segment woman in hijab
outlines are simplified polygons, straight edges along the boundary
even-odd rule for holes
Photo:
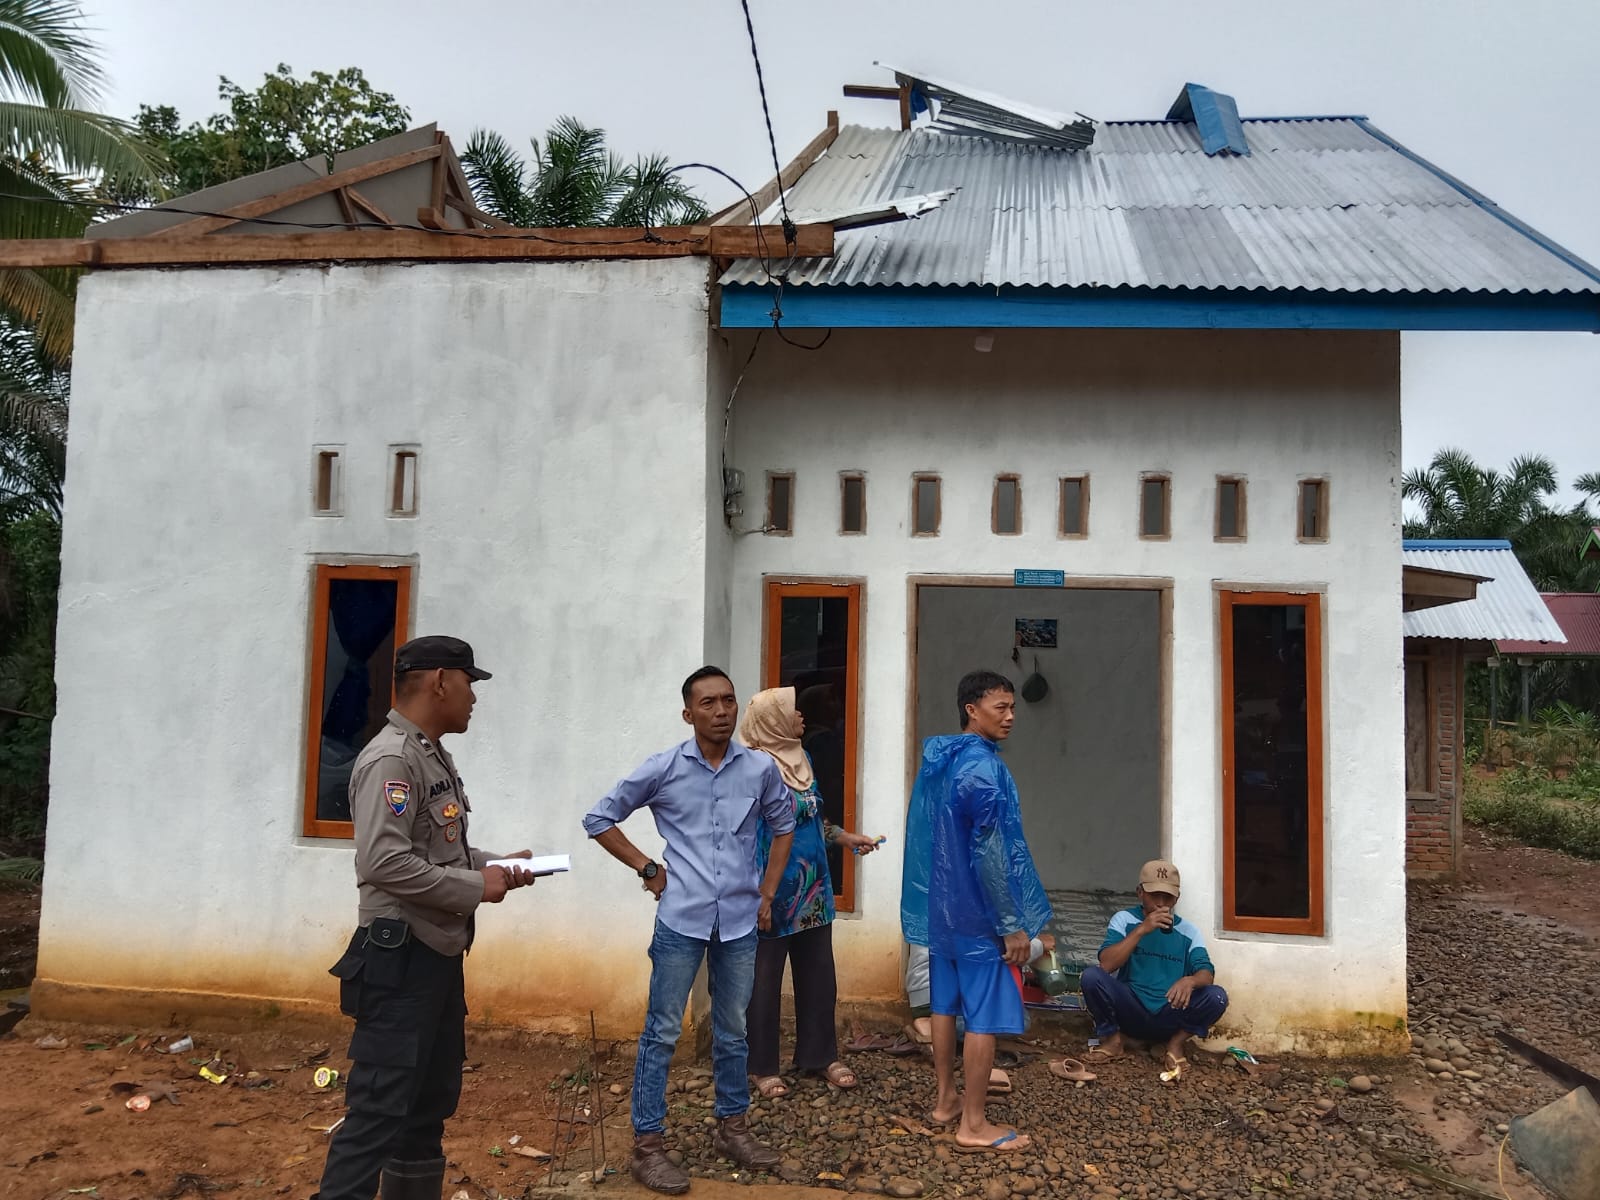
[[[838,1058],[835,1011],[836,984],[831,935],[834,916],[833,886],[827,862],[827,847],[835,846],[865,854],[877,847],[873,838],[839,829],[825,821],[812,765],[800,742],[805,720],[797,709],[794,687],[765,690],[751,698],[739,733],[746,746],[769,753],[777,762],[794,798],[796,826],[788,863],[772,905],[770,928],[759,935],[752,997],[747,1015],[750,1072],[762,1097],[782,1097],[789,1092],[779,1074],[780,995],[785,963],[791,963],[796,1013],[795,1065],[799,1072],[819,1075],[839,1088],[855,1088],[858,1079]],[[764,820],[758,827],[758,870],[765,870],[772,838]]]

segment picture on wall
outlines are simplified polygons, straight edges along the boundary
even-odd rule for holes
[[[1058,620],[1054,618],[1016,618],[1015,623],[1015,640],[1013,644],[1017,647],[1039,649],[1055,649],[1058,644]]]

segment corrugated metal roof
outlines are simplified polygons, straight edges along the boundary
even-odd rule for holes
[[[1477,586],[1476,599],[1403,613],[1403,630],[1406,637],[1459,639],[1481,641],[1515,638],[1544,643],[1564,643],[1565,636],[1507,542],[1429,542],[1408,540],[1401,551],[1404,565],[1477,576],[1486,580]]]
[[[1552,593],[1542,597],[1549,611],[1565,634],[1567,644],[1556,646],[1535,642],[1507,640],[1498,641],[1498,649],[1501,654],[1582,657],[1600,657],[1600,594],[1586,593]]]
[[[905,131],[848,126],[788,193],[788,210],[798,222],[839,209],[947,188],[960,189],[942,208],[917,220],[839,232],[833,258],[798,261],[788,272],[789,285],[912,286],[1166,287],[1188,289],[1308,289],[1366,293],[1471,292],[1600,292],[1600,272],[1495,215],[1488,206],[1355,118],[1245,120],[1252,154],[1207,156],[1194,124],[1174,121],[1103,124],[1092,148],[1070,151],[944,135],[924,128]],[[725,285],[766,282],[763,264],[745,259],[724,273]]]

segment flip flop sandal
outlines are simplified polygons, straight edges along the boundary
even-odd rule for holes
[[[760,1095],[764,1098],[781,1098],[789,1094],[789,1088],[779,1076],[770,1076],[768,1077],[757,1077],[754,1081]]]
[[[954,1143],[955,1152],[967,1154],[992,1154],[1005,1155],[1018,1154],[1032,1147],[1031,1140],[1027,1140],[1015,1130],[1011,1130],[991,1143],[974,1146],[965,1145],[959,1142]]]
[[[1014,1090],[1010,1078],[1004,1070],[994,1069],[990,1073],[987,1089],[988,1095],[1002,1095],[1009,1094]]]
[[[853,1071],[840,1062],[833,1062],[821,1073],[829,1084],[844,1090],[855,1088],[859,1084],[859,1080]],[[849,1082],[844,1082],[847,1077]]]
[[[1087,1070],[1082,1062],[1071,1057],[1056,1061],[1052,1061],[1049,1065],[1049,1069],[1052,1075],[1062,1079],[1077,1082],[1088,1082],[1096,1079],[1098,1075]]]
[[[1120,1052],[1113,1054],[1108,1052],[1101,1047],[1091,1047],[1085,1053],[1083,1057],[1084,1062],[1097,1065],[1103,1065],[1119,1061],[1125,1056],[1126,1052]]]
[[[903,1036],[882,1048],[888,1054],[895,1057],[905,1057],[914,1056],[922,1053],[923,1047]]]
[[[1189,1066],[1188,1058],[1166,1054],[1165,1059],[1167,1069],[1162,1071],[1159,1076],[1160,1080],[1164,1083],[1176,1083],[1184,1076]]]
[[[856,1052],[877,1051],[881,1050],[893,1052],[893,1048],[898,1044],[897,1039],[881,1034],[861,1032],[844,1043],[844,1049]]]

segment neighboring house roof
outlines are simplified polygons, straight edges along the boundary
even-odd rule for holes
[[[799,261],[787,273],[789,285],[986,285],[1338,290],[1356,292],[1519,291],[1600,293],[1600,271],[1505,219],[1495,206],[1379,133],[1363,118],[1244,120],[1251,154],[1207,156],[1197,126],[1187,121],[1114,122],[1103,125],[1093,145],[1082,152],[1042,148],[920,129],[905,131],[848,126],[787,193],[788,210],[796,222],[819,218],[830,211],[948,188],[960,188],[959,195],[917,221],[841,233],[833,258]],[[765,282],[760,262],[734,263],[723,282],[733,284]]]
[[[1580,552],[1583,558],[1600,558],[1600,526],[1591,530],[1582,547]]]
[[[1565,635],[1518,561],[1508,540],[1442,540],[1406,539],[1402,551],[1402,565],[1477,576],[1484,581],[1479,583],[1473,600],[1403,613],[1403,630],[1406,637],[1494,641],[1511,637],[1538,643],[1565,643]]]
[[[1565,635],[1566,644],[1557,646],[1528,641],[1499,640],[1497,648],[1502,655],[1530,655],[1542,657],[1571,657],[1600,658],[1600,593],[1549,593],[1542,597],[1551,614]]]

